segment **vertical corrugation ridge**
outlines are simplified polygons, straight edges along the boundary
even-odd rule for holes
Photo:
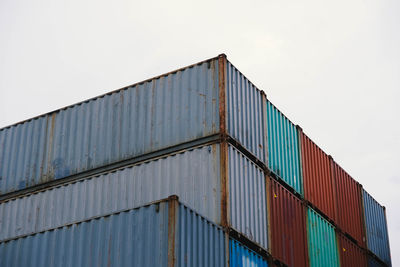
[[[339,259],[337,242],[335,234],[335,230],[333,226],[316,212],[313,209],[309,208],[307,210],[307,227],[308,239],[309,259],[310,267],[339,267]]]
[[[77,221],[123,209],[132,208],[159,199],[165,198],[171,195],[179,195],[180,199],[187,203],[200,213],[216,222],[220,223],[220,205],[221,199],[220,195],[219,166],[219,145],[209,145],[192,150],[136,165],[116,171],[48,189],[40,192],[5,202],[0,204],[0,240],[53,228]]]
[[[0,130],[0,194],[2,194],[57,179],[150,152],[218,133],[219,129],[218,104],[218,69],[217,60],[213,60],[164,76],[69,107],[57,111],[35,119]]]
[[[382,260],[389,266],[391,266],[391,262],[389,242],[388,234],[387,229],[387,225],[384,208],[367,192],[363,188],[362,193],[364,207],[365,225],[367,241],[367,248],[371,251]]]
[[[266,260],[258,254],[239,242],[231,238],[229,239],[230,255],[230,266],[239,267],[268,267],[268,264]]]
[[[262,92],[257,89],[254,85],[229,62],[227,64],[227,90],[228,126],[228,133],[237,140],[247,149],[263,162],[266,163],[266,145],[264,139],[265,134],[264,131],[265,127],[264,126],[265,120],[263,111]]]
[[[362,249],[360,248],[350,240],[341,234],[338,233],[337,235],[339,243],[340,265],[342,267],[351,267],[358,266],[362,267],[367,266],[367,260],[366,255]]]
[[[295,189],[298,193],[303,194],[303,180],[300,167],[300,163],[299,138],[296,126],[292,123],[277,109],[273,106],[271,102],[267,100],[267,111],[268,145],[268,166],[273,172],[284,180],[288,184]]]
[[[129,265],[136,266],[166,266],[167,260],[168,203],[159,203],[120,213],[94,219],[13,240],[0,243],[0,265],[5,267],[47,266],[73,266],[77,267],[92,266],[125,266]],[[140,239],[144,242],[136,242]]]
[[[231,226],[251,240],[261,245],[263,248],[268,249],[268,232],[266,200],[267,196],[266,192],[265,177],[263,171],[234,147],[229,144],[229,182],[230,204],[230,214]]]

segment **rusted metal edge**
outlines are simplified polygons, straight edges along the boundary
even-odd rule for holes
[[[269,250],[269,253],[272,253],[272,240],[271,225],[272,211],[271,206],[272,208],[272,190],[271,179],[268,175],[264,174],[266,195],[267,217],[267,226],[268,232],[267,230],[268,238],[268,242],[267,246]]]
[[[174,195],[160,200],[153,201],[133,208],[131,208],[118,210],[113,212],[94,216],[87,218],[83,220],[75,221],[55,227],[49,228],[47,228],[41,231],[28,233],[26,234],[20,235],[2,240],[0,240],[0,244],[3,243],[18,239],[43,233],[66,227],[70,227],[81,223],[87,222],[101,218],[107,217],[134,210],[153,205],[157,205],[164,202],[169,202],[170,198],[174,198],[178,201],[178,197]]]
[[[222,56],[226,57],[225,53],[219,55],[199,62],[183,67],[174,70],[145,80],[114,90],[94,97],[60,108],[43,114],[14,123],[0,128],[0,131],[17,125],[49,115],[53,113],[57,113],[62,110],[65,110],[72,107],[77,106],[90,101],[104,97],[104,96],[113,94],[129,88],[135,86],[161,78],[189,68],[209,62],[217,59],[221,57]]]
[[[128,159],[120,161],[103,166],[63,178],[54,180],[34,186],[0,195],[0,203],[9,201],[18,198],[50,189],[51,188],[60,186],[92,177],[98,176],[105,173],[131,167],[140,163],[165,157],[173,154],[180,153],[187,150],[211,144],[219,143],[222,139],[220,134],[216,134],[198,139],[152,152]]]
[[[173,195],[168,198],[168,267],[174,267],[175,265],[176,258],[175,251],[175,243],[177,230],[178,216],[179,211],[178,208],[179,204],[178,200],[179,200],[178,196],[174,195]]]
[[[299,154],[298,161],[300,175],[302,176],[302,179],[299,179],[301,183],[301,187],[303,195],[305,196],[304,179],[303,161],[302,152],[303,152],[302,145],[302,136],[303,132],[302,128],[298,125],[296,125],[298,144],[298,156]]]
[[[303,196],[299,193],[293,188],[285,181],[278,175],[274,172],[270,170],[269,175],[269,176],[276,181],[286,189],[289,191],[299,199],[302,201],[305,201],[304,196]]]

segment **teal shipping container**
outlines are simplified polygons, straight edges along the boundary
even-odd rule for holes
[[[320,215],[317,212],[310,208],[307,208],[307,233],[308,239],[309,261],[310,267],[339,267],[339,258],[338,247],[334,227]]]

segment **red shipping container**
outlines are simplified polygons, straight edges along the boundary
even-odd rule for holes
[[[300,129],[301,141],[301,145],[302,165],[304,184],[304,198],[314,205],[322,212],[331,219],[335,221],[336,205],[335,201],[333,177],[331,170],[330,157],[321,149],[308,137]]]
[[[361,196],[361,186],[347,173],[335,162],[331,159],[334,179],[334,182],[336,186],[337,212],[337,224],[340,229],[348,234],[356,240],[360,246],[365,247],[365,239],[363,223],[363,218]]]
[[[343,267],[367,266],[367,260],[365,252],[359,247],[354,243],[343,235],[339,233],[338,234],[338,240],[340,255],[340,265]]]
[[[300,199],[299,199],[273,179],[267,178],[267,183],[269,183],[270,192],[269,193],[269,212],[271,243],[271,252],[272,256],[289,266],[296,266],[303,267],[307,266],[308,255],[306,233],[306,223],[305,208]]]

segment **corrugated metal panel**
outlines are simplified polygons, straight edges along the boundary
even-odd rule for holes
[[[230,247],[230,266],[233,267],[268,267],[268,264],[266,260],[256,253],[248,248],[237,241],[233,239],[229,239]]]
[[[268,249],[268,232],[266,200],[266,192],[265,177],[263,171],[236,149],[229,145],[228,155],[229,153],[229,179],[230,217],[231,226],[243,234],[251,240],[256,242],[266,249]]]
[[[300,133],[301,137],[301,154],[304,185],[304,194],[305,198],[312,203],[327,216],[333,220],[336,220],[335,214],[336,212],[336,201],[335,201],[333,176],[332,176],[329,156],[321,149],[308,137],[301,131]]]
[[[214,59],[141,83],[116,91],[10,127],[0,129],[0,194],[25,188],[40,183],[64,177],[101,166],[213,134],[219,132],[219,95],[218,60]]]
[[[363,226],[362,221],[362,217],[361,188],[359,184],[336,163],[332,159],[332,168],[334,175],[334,180],[336,187],[337,211],[337,223],[340,228],[351,236],[357,241],[360,246],[365,247],[364,239],[365,241]]]
[[[338,237],[340,256],[340,266],[343,267],[353,267],[357,266],[362,267],[367,266],[367,260],[366,255],[362,249],[360,248],[354,243],[341,234],[338,234],[337,237]]]
[[[267,126],[268,130],[267,134],[268,142],[268,165],[271,170],[280,177],[288,184],[301,194],[303,194],[303,180],[301,172],[300,159],[300,152],[298,131],[295,125],[286,118],[272,103],[267,100]]]
[[[308,241],[309,259],[310,267],[339,267],[339,259],[338,250],[334,227],[311,208],[307,208],[307,223]]]
[[[226,266],[226,262],[225,235],[222,229],[200,216],[192,210],[183,205],[179,205],[178,237],[177,239],[176,250],[178,266],[190,266],[194,267],[211,266]]]
[[[383,207],[370,195],[363,189],[362,191],[363,199],[365,221],[367,241],[368,249],[371,251],[381,259],[387,264],[391,267],[391,259],[390,254],[389,241],[387,229],[387,225],[384,207]]]
[[[305,214],[305,210],[300,199],[296,197],[277,182],[271,179],[270,180],[270,223],[271,245],[271,254],[278,259],[289,266],[299,266],[297,267],[307,266],[307,240]]]
[[[188,204],[201,214],[216,222],[220,222],[220,194],[219,145],[210,145],[140,164],[113,172],[109,172],[92,178],[79,181],[75,183],[70,183],[6,202],[0,203],[0,240],[20,235],[42,231],[77,221],[84,220],[93,216],[98,216],[118,210],[136,207],[155,200],[164,198],[174,194],[179,196],[181,200]]]
[[[385,265],[379,262],[372,257],[370,256],[368,256],[368,267],[386,267]]]
[[[259,159],[266,164],[266,140],[265,142],[266,129],[264,113],[264,102],[265,95],[259,90],[241,73],[229,62],[227,62],[227,89],[228,131],[231,136],[239,141],[245,148],[253,153]]]
[[[95,219],[48,231],[5,242],[0,243],[0,266],[6,267],[51,266],[117,266],[167,266],[168,254],[168,203],[164,202],[148,206],[133,210]]]

